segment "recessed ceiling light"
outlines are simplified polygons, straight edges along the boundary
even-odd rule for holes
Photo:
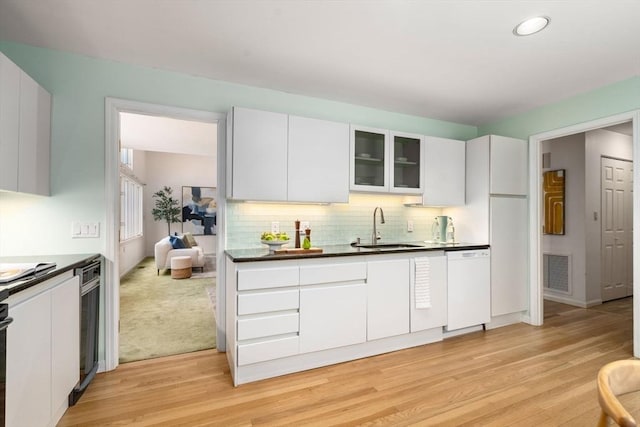
[[[533,34],[538,32],[547,27],[550,22],[550,18],[543,16],[537,16],[526,20],[521,23],[514,28],[513,33],[518,36],[525,36]]]

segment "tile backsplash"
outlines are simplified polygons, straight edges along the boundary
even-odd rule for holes
[[[271,230],[272,221],[279,221],[280,232],[287,232],[293,241],[296,220],[310,222],[312,245],[317,246],[336,244],[347,244],[359,237],[366,243],[370,242],[373,225],[373,210],[378,206],[384,210],[385,224],[380,224],[380,217],[376,216],[377,228],[382,238],[380,242],[412,241],[429,240],[431,236],[431,227],[435,216],[441,215],[441,208],[408,207],[404,205],[405,196],[360,194],[350,194],[349,204],[312,205],[302,204],[283,204],[227,201],[227,249],[263,247],[259,239],[262,232]],[[413,232],[407,232],[407,221],[413,221]]]

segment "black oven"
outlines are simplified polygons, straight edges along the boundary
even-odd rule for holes
[[[98,368],[98,342],[99,320],[100,285],[101,264],[99,260],[75,270],[75,274],[80,276],[81,307],[80,314],[80,379],[78,384],[72,391],[69,396],[69,406],[74,405],[82,395],[91,381],[94,377]]]
[[[7,328],[13,320],[12,318],[8,316],[8,304],[4,304],[0,304],[0,426],[5,427],[5,417],[6,419],[5,410],[6,384],[6,355],[7,345],[6,347]],[[0,292],[0,302],[8,297],[8,290],[5,289]]]

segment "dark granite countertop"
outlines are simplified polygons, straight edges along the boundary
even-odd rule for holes
[[[397,248],[372,248],[354,247],[348,244],[322,246],[323,253],[299,254],[269,254],[269,248],[229,249],[224,252],[234,263],[245,262],[300,259],[362,255],[370,255],[409,252],[432,251],[440,250],[449,251],[484,249],[490,248],[488,244],[456,243],[440,244],[421,241],[419,242],[402,242],[402,244],[410,244],[416,246]]]
[[[7,289],[10,295],[14,294],[47,280],[55,277],[65,272],[85,265],[93,261],[101,258],[101,254],[71,254],[67,255],[48,255],[26,256],[18,256],[0,257],[0,263],[27,263],[52,262],[56,264],[56,267],[45,271],[36,276],[30,276],[7,283],[0,284],[0,290]]]

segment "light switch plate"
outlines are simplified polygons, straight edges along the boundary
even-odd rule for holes
[[[99,222],[84,222],[74,221],[71,225],[71,238],[98,238],[100,234],[100,229]]]

